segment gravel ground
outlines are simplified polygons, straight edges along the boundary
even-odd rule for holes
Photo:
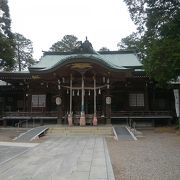
[[[156,130],[157,131],[149,130],[145,130],[147,131],[142,131],[144,135],[144,138],[142,138],[137,141],[126,141],[128,140],[121,141],[117,141],[111,138],[107,138],[107,143],[116,180],[180,180],[180,135],[178,135],[172,131],[167,132],[163,130],[162,131]],[[16,129],[6,129],[0,128],[0,141],[12,141],[12,139],[22,132],[22,130]],[[35,141],[45,141],[48,137],[46,136]]]
[[[144,137],[136,141],[118,141],[108,138],[107,137],[107,142],[112,164],[116,180],[180,180],[180,136],[175,133],[161,132],[151,130],[143,131]]]
[[[13,128],[0,128],[0,141],[13,141],[14,138],[18,136],[20,135],[18,134],[25,133],[23,132],[27,131],[27,129],[23,129]]]
[[[0,128],[0,143],[1,141],[4,142],[2,141],[9,142],[14,142],[14,138],[18,136],[22,133],[24,133],[28,130],[30,129],[26,128],[28,129],[24,128]],[[30,142],[34,143],[39,143],[43,142],[48,139],[48,136],[42,136],[42,137],[38,139],[34,139],[34,140]]]

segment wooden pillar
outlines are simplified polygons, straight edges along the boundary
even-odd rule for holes
[[[28,113],[32,112],[32,97],[31,93],[28,93],[27,96],[27,112],[30,112]]]
[[[96,116],[96,77],[94,75],[94,116]]]
[[[71,73],[70,80],[70,113],[72,116],[72,75]]]
[[[70,76],[70,111],[68,115],[68,122],[70,126],[73,124],[72,121],[72,73]]]
[[[7,125],[7,120],[5,119],[3,119],[3,126],[6,127]]]
[[[106,124],[111,124],[111,96],[109,95],[107,96],[106,97]]]
[[[107,90],[106,101],[105,99],[106,103],[106,124],[111,124],[111,102],[110,89],[109,90],[110,86],[109,83],[109,79],[108,77],[107,84]]]
[[[148,88],[148,84],[146,83],[144,95],[145,105],[145,110],[148,111],[149,111],[149,99]]]
[[[81,89],[82,87],[81,92],[81,113],[84,113],[84,78],[82,73],[82,84]]]
[[[82,126],[86,125],[85,119],[84,104],[84,75],[82,72],[81,76],[82,74],[82,78],[80,79],[82,79],[81,92],[82,92],[81,95],[81,111],[80,122],[80,126]]]
[[[96,107],[96,77],[94,74],[94,111],[93,124],[95,127],[97,124],[97,120]]]
[[[61,105],[57,105],[59,106],[57,107],[58,113],[57,124],[62,124],[62,110]]]
[[[26,91],[23,91],[23,110],[25,113],[26,109]]]
[[[40,121],[40,125],[43,126],[44,125],[44,121],[41,117]]]
[[[156,100],[156,88],[154,84],[153,85],[153,91],[152,104],[151,110],[155,110]]]
[[[58,116],[57,119],[57,124],[62,124],[62,99],[60,94],[57,98],[56,96],[56,102],[58,114],[56,115]]]

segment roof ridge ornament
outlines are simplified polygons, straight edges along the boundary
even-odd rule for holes
[[[77,48],[74,49],[74,52],[77,53],[93,54],[97,54],[97,53],[93,48],[93,47],[91,43],[88,39],[86,35],[86,40],[84,42],[80,41],[77,42]]]

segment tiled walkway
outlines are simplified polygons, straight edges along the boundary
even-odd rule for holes
[[[24,180],[28,179],[39,180],[101,180],[114,180],[114,176],[105,139],[101,137],[66,137],[62,138],[54,137],[49,140],[37,146],[32,148],[28,151],[23,154],[0,166],[0,174],[1,180]]]

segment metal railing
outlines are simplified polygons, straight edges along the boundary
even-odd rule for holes
[[[25,127],[28,128],[28,120],[22,120],[24,121],[20,121],[14,125],[16,126],[14,127],[18,127],[18,128],[22,127],[22,125],[25,121],[26,125]]]

